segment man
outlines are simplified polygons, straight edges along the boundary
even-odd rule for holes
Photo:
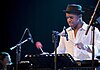
[[[13,70],[9,67],[8,66],[12,64],[10,56],[7,52],[1,52],[0,55],[0,70]]]
[[[93,39],[92,35],[93,35],[91,28],[92,30],[92,25],[90,28],[87,35],[85,35],[87,28],[88,25],[82,20],[82,15],[84,12],[83,10],[82,12],[82,7],[80,5],[74,4],[69,4],[66,9],[65,11],[64,9],[64,11],[66,15],[66,19],[68,23],[68,24],[70,27],[66,29],[66,31],[68,34],[68,40],[67,42],[66,37],[62,36],[61,35],[59,44],[57,48],[57,54],[63,54],[68,53],[76,60],[83,60],[92,59],[92,43]],[[99,52],[100,54],[100,33],[98,29],[96,27],[95,29],[95,36],[94,40],[95,44],[94,42],[95,58],[98,54]],[[60,33],[63,35],[65,32],[65,30],[64,30]]]

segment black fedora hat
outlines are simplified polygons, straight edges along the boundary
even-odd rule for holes
[[[67,10],[62,10],[67,13],[77,14],[81,14],[85,12],[86,11],[82,11],[82,6],[75,4],[68,4],[68,5],[66,9]]]

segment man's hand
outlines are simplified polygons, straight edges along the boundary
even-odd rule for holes
[[[80,42],[81,43],[76,43],[75,45],[77,48],[85,50],[84,48],[84,44]]]
[[[90,46],[84,46],[84,45],[81,41],[80,43],[76,43],[75,45],[77,48],[85,50],[91,53],[92,53],[92,50],[88,47]]]

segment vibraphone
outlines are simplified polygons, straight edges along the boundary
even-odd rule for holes
[[[48,54],[42,55],[39,54],[35,55],[25,55],[25,61],[21,61],[20,66],[20,68],[25,68],[24,70],[26,69],[25,66],[26,68],[27,66],[27,70],[35,70],[33,69],[38,70],[54,70],[54,56],[56,55],[52,54]],[[56,62],[57,66],[57,70],[91,70],[92,68],[92,60],[87,60],[79,61],[75,61],[71,55],[69,54],[57,54],[57,64]],[[100,65],[100,61],[96,60],[94,62],[95,67],[94,65],[95,68],[99,66]]]

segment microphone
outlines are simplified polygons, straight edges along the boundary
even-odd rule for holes
[[[66,30],[66,29],[65,25],[63,29],[65,31],[65,35],[67,42],[68,40],[68,34]]]
[[[35,44],[36,48],[40,49],[43,54],[44,52],[42,48],[43,46],[41,43],[41,42],[37,41]]]
[[[100,17],[96,19],[94,23],[95,24],[100,24]]]
[[[29,40],[33,43],[34,43],[32,36],[28,28],[27,28],[29,36]]]
[[[60,33],[57,31],[52,31],[53,34],[56,35],[60,36]]]

